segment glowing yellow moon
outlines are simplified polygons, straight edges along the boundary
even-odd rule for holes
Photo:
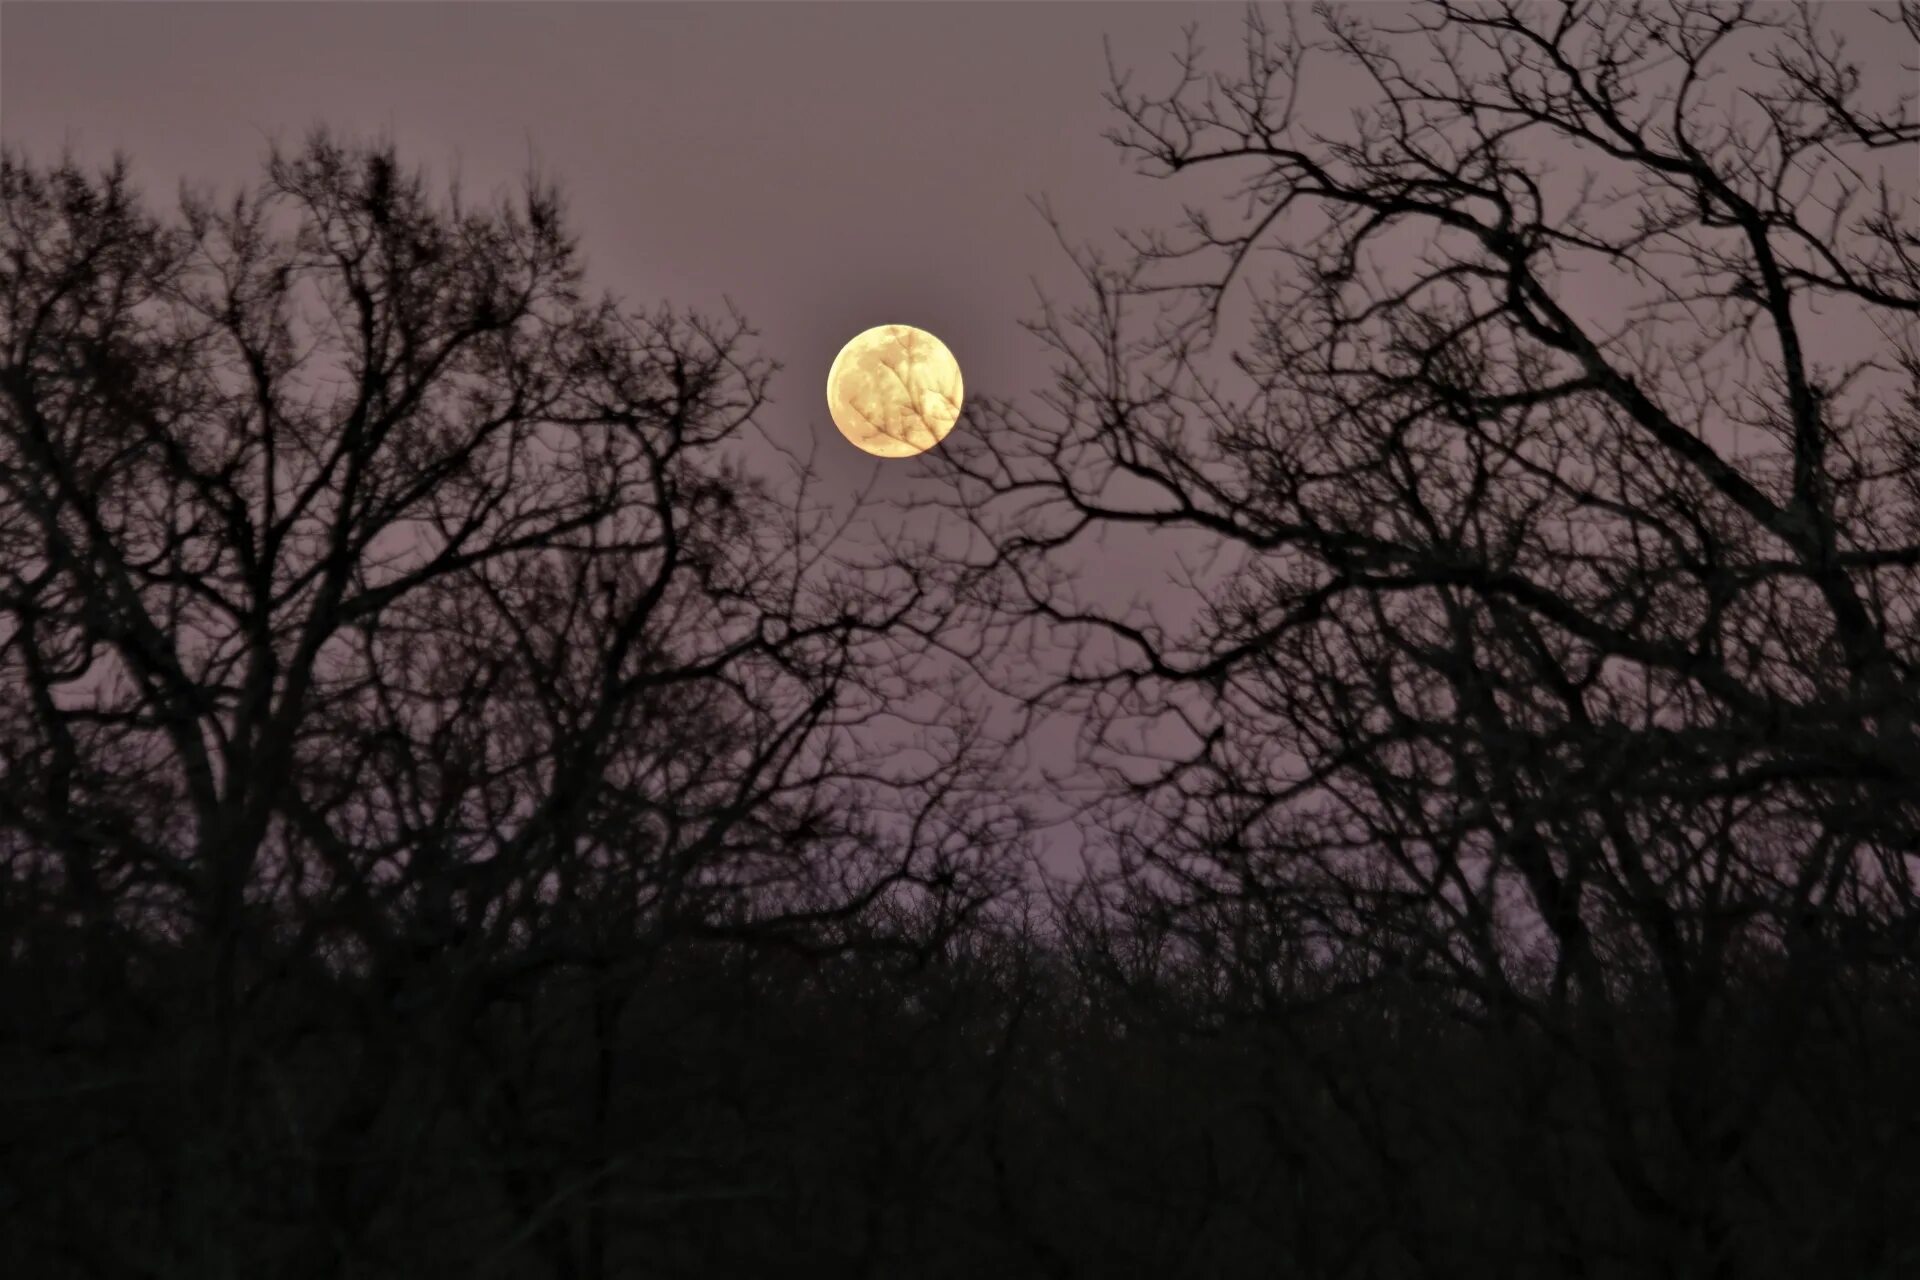
[[[948,348],[933,334],[911,326],[892,324],[866,329],[846,344],[833,362],[827,378],[827,401],[834,424],[849,441],[868,453],[887,458],[905,458],[931,449],[948,434],[958,417],[964,391],[960,367]]]

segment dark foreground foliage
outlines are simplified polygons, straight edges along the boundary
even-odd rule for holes
[[[226,1133],[209,1132],[196,1116],[194,963],[180,947],[157,946],[133,960],[135,1020],[111,1025],[82,999],[73,938],[47,930],[6,969],[5,1262],[15,1276],[530,1276],[1678,1276],[1684,1225],[1637,1202],[1611,1161],[1592,1078],[1579,1053],[1524,1026],[1475,1025],[1425,993],[1387,983],[1287,1011],[1225,1007],[1196,1027],[1190,978],[1173,969],[1123,985],[1017,936],[977,937],[912,965],[859,954],[824,961],[718,945],[666,949],[623,977],[610,1015],[607,980],[584,968],[546,972],[473,1008],[428,995],[410,1002],[327,972],[281,972],[259,1002],[256,1033],[281,1047],[259,1061]],[[1920,1076],[1920,1001],[1911,980],[1837,989],[1787,1056],[1766,1058],[1742,1038],[1781,994],[1760,974],[1733,994],[1710,1047],[1735,1071],[1767,1073],[1772,1096],[1718,1180],[1729,1276],[1902,1276],[1920,1264],[1914,1079]],[[1687,1159],[1655,1049],[1629,1079],[1646,1141],[1677,1164]]]

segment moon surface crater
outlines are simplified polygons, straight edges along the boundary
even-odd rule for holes
[[[827,378],[827,401],[834,424],[852,444],[883,459],[915,456],[938,445],[957,421],[963,396],[961,368],[949,349],[933,334],[909,325],[889,324],[866,329],[846,344],[833,362]]]

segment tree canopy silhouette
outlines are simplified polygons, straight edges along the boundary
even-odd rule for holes
[[[1114,70],[1115,143],[1148,173],[1194,185],[1183,226],[1134,235],[1123,257],[1076,249],[1086,295],[1034,325],[1059,356],[1060,383],[1037,411],[1003,407],[945,452],[977,539],[978,598],[1007,637],[1067,636],[1071,658],[1025,691],[1088,716],[1110,786],[1125,912],[1196,959],[1230,1006],[1286,1009],[1346,988],[1411,987],[1496,1037],[1545,1037],[1549,1062],[1580,1073],[1610,1189],[1645,1228],[1627,1255],[1687,1275],[1769,1275],[1787,1246],[1737,1220],[1753,1196],[1779,1196],[1749,1164],[1766,1117],[1791,1104],[1787,1066],[1826,1020],[1861,1017],[1879,973],[1910,983],[1920,934],[1916,606],[1920,606],[1920,271],[1909,186],[1920,130],[1912,93],[1866,82],[1816,7],[1596,2],[1557,7],[1439,2],[1402,15],[1329,6],[1247,15],[1243,56],[1214,71],[1193,33],[1166,90]],[[1174,530],[1197,564],[1185,629],[1083,589],[1089,544],[1105,530]],[[1338,132],[1306,108],[1319,58],[1359,67],[1372,99]],[[1571,1205],[1539,1187],[1577,1257],[1619,1248],[1620,1220]],[[1863,1187],[1908,1161],[1895,1141],[1858,1152]],[[1882,14],[1888,39],[1920,36],[1920,9]],[[1437,1099],[1420,1122],[1442,1142]]]
[[[316,1270],[347,1264],[407,1168],[352,1154],[406,1097],[405,1058],[480,1034],[506,1003],[534,995],[568,1013],[555,973],[584,973],[597,1057],[582,1078],[595,1103],[573,1148],[529,1166],[526,1112],[487,1122],[513,1072],[449,1071],[432,1092],[502,1142],[507,1196],[558,1257],[574,1256],[546,1204],[572,1179],[603,1180],[615,1019],[664,938],[768,938],[818,950],[862,940],[921,946],[986,901],[1013,829],[1005,806],[970,794],[980,769],[962,723],[903,758],[900,732],[873,738],[874,722],[925,691],[912,655],[938,604],[912,577],[848,566],[824,512],[748,473],[734,444],[762,405],[770,365],[746,351],[744,323],[629,310],[589,295],[556,191],[536,183],[494,207],[434,198],[388,147],[342,146],[323,135],[269,163],[263,183],[226,204],[190,195],[175,222],[145,211],[120,164],[101,175],[4,159],[4,360],[0,362],[0,824],[7,856],[7,931],[29,959],[56,969],[76,949],[79,987],[44,1010],[46,1127],[86,1131],[54,1103],[71,1060],[81,1089],[179,1090],[185,1134],[116,1169],[167,1190],[142,1202],[124,1239],[95,1239],[102,1260],[172,1241],[185,1274],[227,1273],[262,1245],[236,1228],[257,1209],[253,1171],[282,1169]],[[352,1050],[315,1075],[303,1047],[352,1028]],[[586,1254],[604,1267],[606,1222],[593,1219]]]

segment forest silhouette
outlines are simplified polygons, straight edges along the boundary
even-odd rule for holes
[[[313,133],[238,194],[151,206],[127,167],[0,158],[0,1265],[19,1277],[1592,1277],[1907,1277],[1920,1261],[1920,271],[1914,97],[1863,80],[1813,7],[1630,3],[1248,11],[1244,44],[1213,69],[1191,40],[1164,89],[1114,69],[1112,141],[1146,173],[1198,192],[1183,224],[1139,233],[1117,259],[1059,234],[1083,287],[1028,322],[1056,377],[1027,402],[980,392],[923,467],[944,536],[863,543],[847,518],[751,451],[773,369],[746,323],[595,294],[554,186],[478,203],[434,184],[390,146]],[[1107,530],[1148,531],[1212,567],[1119,605],[1084,583],[1084,547]],[[1045,719],[1075,726],[1077,876],[1047,864],[1061,803],[1016,767],[1027,729]],[[1298,124],[1294,88],[1317,57],[1361,67],[1379,92],[1337,137]],[[1886,11],[1885,36],[1920,52],[1920,4]]]

